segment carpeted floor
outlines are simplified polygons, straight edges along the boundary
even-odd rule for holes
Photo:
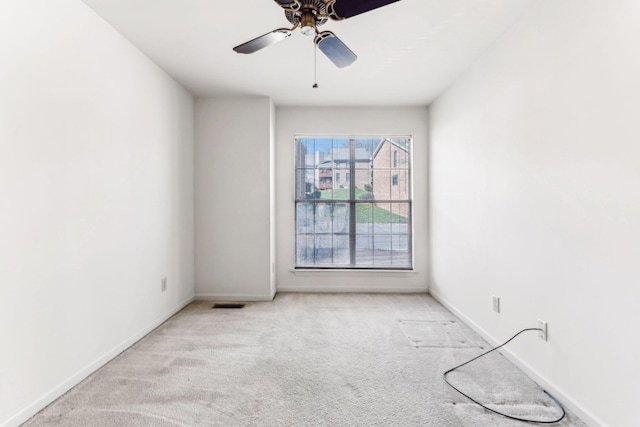
[[[241,309],[212,309],[212,302],[195,302],[27,422],[25,426],[370,426],[496,427],[528,425],[495,415],[471,403],[444,383],[441,376],[444,371],[480,353],[488,344],[428,295],[340,294],[279,294],[273,302],[250,303]],[[495,409],[519,416],[553,420],[560,412],[539,387],[495,351],[489,357],[450,375],[450,381]],[[585,426],[575,416],[569,414],[558,426]]]

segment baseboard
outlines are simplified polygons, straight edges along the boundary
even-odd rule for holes
[[[89,364],[64,381],[53,389],[42,396],[13,416],[2,423],[0,427],[16,427],[25,422],[55,400],[59,398],[79,383],[105,365],[145,336],[151,332],[194,300],[193,296],[177,306],[113,348],[100,357]]]
[[[364,286],[360,287],[312,286],[278,286],[277,291],[279,293],[362,293],[388,293],[423,294],[428,292],[428,287],[370,287]]]
[[[556,398],[567,408],[589,426],[596,427],[607,427],[602,421],[581,405],[565,392],[539,373],[507,348],[503,347],[499,352],[547,391]],[[431,289],[429,293],[433,298],[445,307],[471,328],[493,346],[497,346],[503,343],[498,341],[484,329],[470,318],[464,314],[451,303]]]
[[[202,293],[204,294],[195,294],[195,300],[202,301],[225,301],[248,302],[255,302],[272,301],[276,293],[265,295],[257,295],[235,294]]]

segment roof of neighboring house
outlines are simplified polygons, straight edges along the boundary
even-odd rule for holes
[[[318,165],[320,167],[325,167],[330,166],[333,162],[338,161],[350,161],[350,148],[333,148],[330,154],[328,154],[327,159]],[[356,158],[356,162],[369,162],[372,158],[369,152],[365,149],[360,147],[356,147],[355,156]]]
[[[395,141],[391,140],[387,138],[383,138],[380,142],[374,151],[373,156],[371,157],[375,158],[381,149],[384,145],[387,142],[402,150],[406,152],[408,152],[408,147],[402,145]]]
[[[345,160],[345,161],[350,159],[350,148],[333,148],[330,155],[331,155],[334,161],[339,160]],[[371,156],[369,152],[365,149],[361,147],[356,147],[355,153],[356,161],[367,161],[371,160]]]

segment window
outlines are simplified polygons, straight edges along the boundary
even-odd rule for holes
[[[410,168],[411,140],[409,136],[399,137],[358,137],[354,138],[300,137],[295,139],[296,155],[296,195],[295,202],[296,224],[296,268],[357,269],[412,269],[412,225],[411,174]],[[340,174],[331,168],[343,171],[345,180],[340,183]]]

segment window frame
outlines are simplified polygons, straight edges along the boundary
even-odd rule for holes
[[[334,272],[358,272],[369,271],[410,273],[415,272],[415,260],[414,209],[415,205],[413,163],[414,139],[411,134],[402,134],[346,135],[324,134],[294,134],[294,191],[293,254],[293,267],[292,272],[311,272],[315,271]],[[298,203],[322,203],[330,205],[346,204],[350,206],[369,203],[374,208],[378,203],[401,204],[406,204],[408,208],[406,225],[407,227],[406,234],[389,233],[390,238],[406,236],[407,242],[407,255],[408,263],[404,265],[388,265],[328,264],[298,265],[298,237],[307,233],[298,233]],[[378,144],[373,146],[370,163],[371,172],[373,176],[373,169],[374,153],[379,145],[386,140],[407,140],[404,150],[407,158],[406,164],[403,168],[406,176],[406,199],[393,200],[390,195],[388,200],[382,200],[378,202],[353,199],[323,199],[299,200],[297,196],[298,174],[298,141],[306,139],[341,140],[373,139],[379,140]],[[389,149],[389,179],[393,171],[398,169],[398,146],[395,142],[395,148]],[[357,164],[353,150],[347,163],[346,175],[350,175]],[[350,245],[355,245],[356,236],[364,236],[349,230]],[[347,180],[347,187],[353,195],[351,187],[357,188],[357,180]],[[352,225],[356,224],[355,220],[349,220],[350,230]],[[392,184],[390,178],[389,185],[390,189],[398,184]],[[338,164],[332,163],[333,167],[338,168]],[[337,182],[332,183],[334,190]],[[369,224],[376,225],[375,220]],[[332,250],[336,249],[332,242]]]

